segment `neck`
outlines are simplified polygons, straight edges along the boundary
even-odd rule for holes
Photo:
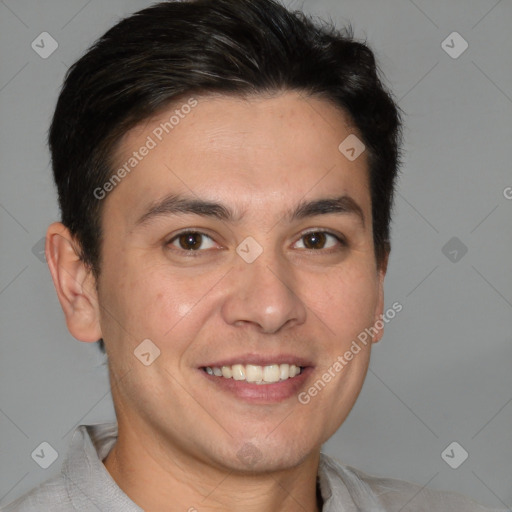
[[[243,510],[247,512],[291,512],[299,509],[305,512],[320,512],[322,508],[321,498],[316,486],[320,449],[309,455],[296,467],[261,473],[241,473],[234,469],[216,467],[180,451],[179,447],[169,445],[156,440],[154,433],[150,436],[129,428],[122,428],[120,423],[117,442],[103,462],[107,470],[118,485],[131,500],[147,512],[186,511],[190,512]]]

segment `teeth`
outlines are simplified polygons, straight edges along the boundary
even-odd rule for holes
[[[266,382],[278,382],[280,378],[280,369],[279,365],[275,364],[273,365],[265,366],[263,369],[263,375],[262,379]]]
[[[245,370],[246,368],[246,380],[249,382],[258,382],[263,380],[263,370],[261,366],[250,365],[246,365]]]
[[[232,378],[239,381],[244,380],[248,382],[261,384],[268,383],[273,383],[286,380],[301,374],[302,368],[293,364],[273,364],[265,366],[236,364],[231,366],[213,367],[207,367],[203,369],[210,375],[226,378]]]
[[[244,366],[240,364],[236,364],[232,366],[232,372],[234,381],[235,380],[245,380],[246,376]],[[208,367],[207,370],[208,372]]]
[[[232,378],[233,374],[232,369],[230,366],[223,366],[222,369],[222,376],[226,378]]]

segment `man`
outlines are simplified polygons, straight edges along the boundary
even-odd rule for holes
[[[383,285],[389,253],[389,223],[400,145],[400,117],[396,105],[379,80],[372,51],[349,34],[317,26],[300,13],[292,13],[271,0],[202,0],[162,3],[135,14],[114,26],[70,69],[56,107],[49,140],[63,221],[48,228],[46,256],[70,333],[82,342],[100,341],[107,354],[117,424],[79,426],[60,475],[8,506],[6,511],[207,511],[294,511],[489,510],[458,494],[423,490],[419,485],[371,476],[320,453],[320,447],[345,421],[362,387],[369,364],[371,345],[381,338],[384,313]]]

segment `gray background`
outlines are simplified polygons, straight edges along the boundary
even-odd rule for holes
[[[512,127],[512,2],[508,0],[385,0],[328,0],[299,2],[288,0],[287,4],[344,23],[351,20],[358,37],[366,37],[376,51],[382,70],[406,114],[404,165],[396,202],[392,253],[386,287],[386,308],[398,300],[404,308],[387,327],[383,340],[374,347],[369,374],[357,404],[342,428],[324,447],[327,452],[369,473],[414,481],[433,488],[457,490],[491,506],[512,508],[512,272],[510,267],[512,203],[503,193],[512,185],[511,159]],[[0,3],[0,221],[1,225],[0,316],[2,338],[0,366],[0,504],[5,504],[58,471],[75,425],[114,419],[104,358],[94,344],[79,343],[68,334],[46,264],[38,259],[32,249],[44,235],[47,225],[59,217],[44,138],[66,68],[99,36],[118,19],[152,2],[129,0],[48,0],[5,0]],[[55,463],[44,471],[31,459],[31,452],[44,440],[60,453]],[[30,46],[41,32],[48,31],[60,45],[50,57],[44,60]],[[440,454],[454,440],[470,454],[458,470],[449,467]],[[440,45],[455,30],[470,44],[467,50],[455,60]],[[457,237],[456,246],[441,250],[452,237]],[[469,250],[461,259],[462,243]]]

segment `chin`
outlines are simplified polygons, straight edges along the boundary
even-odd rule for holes
[[[266,473],[282,471],[298,466],[306,459],[315,452],[315,448],[312,444],[309,450],[304,441],[296,443],[290,443],[290,440],[281,442],[263,437],[259,439],[244,440],[234,443],[230,446],[230,451],[223,460],[223,465],[231,471],[250,474]],[[237,448],[234,452],[231,450]]]

